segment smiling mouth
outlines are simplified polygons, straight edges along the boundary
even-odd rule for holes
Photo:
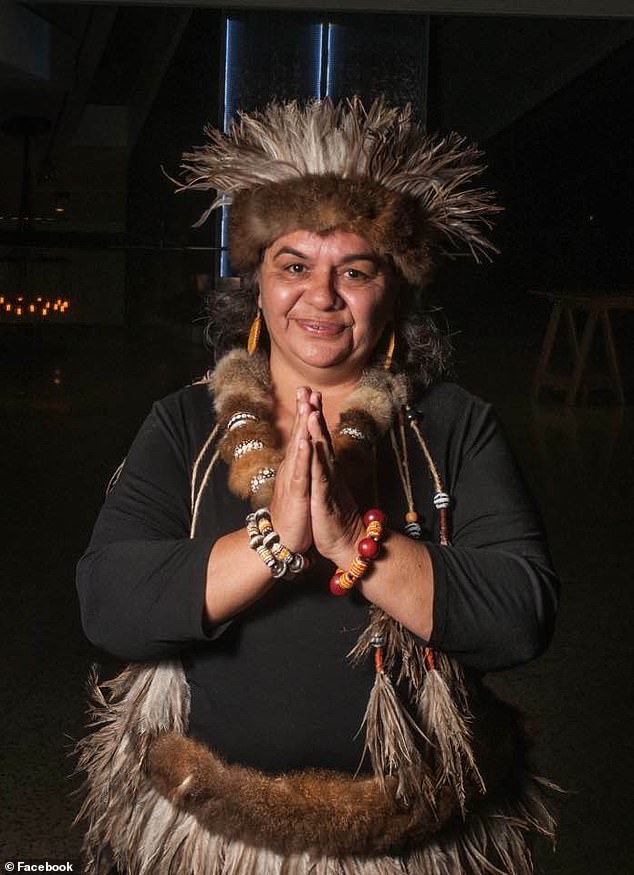
[[[304,319],[297,319],[296,322],[301,329],[314,336],[329,337],[333,337],[338,335],[348,328],[346,324]]]

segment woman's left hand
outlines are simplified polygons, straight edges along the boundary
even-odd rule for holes
[[[311,393],[310,402],[314,409],[308,417],[308,430],[312,441],[310,511],[314,545],[317,551],[340,567],[347,567],[356,550],[356,545],[364,532],[363,522],[355,502],[342,476],[338,471],[331,440],[321,406],[319,394]]]

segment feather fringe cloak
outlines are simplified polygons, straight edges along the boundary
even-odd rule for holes
[[[227,827],[226,807],[232,807],[242,829],[250,814],[239,811],[245,770],[239,769],[229,781],[238,780],[241,793],[226,798],[227,787],[220,789],[204,775],[197,744],[181,734],[187,722],[188,690],[182,668],[177,661],[155,665],[133,665],[107,685],[106,696],[93,679],[93,733],[81,742],[79,768],[87,773],[87,795],[78,817],[89,821],[84,846],[86,875],[105,875],[114,864],[131,875],[291,875],[395,875],[531,875],[533,870],[525,836],[530,831],[553,837],[555,824],[545,798],[549,783],[529,775],[521,766],[462,819],[451,811],[426,809],[422,818],[411,810],[395,808],[385,796],[382,811],[369,811],[375,832],[394,830],[393,819],[409,822],[410,831],[421,834],[412,848],[389,853],[329,853],[314,847],[301,850],[294,848],[292,836],[302,832],[301,813],[307,814],[305,787],[294,801],[283,784],[277,788],[288,804],[277,817],[287,821],[271,842],[276,849],[214,832],[214,819]],[[331,822],[320,827],[313,812],[313,823],[321,838],[334,830],[341,841],[340,816],[347,825],[345,797],[339,794],[339,805],[334,807],[331,794],[336,792],[336,782],[324,797],[330,803]],[[279,784],[283,780],[255,774],[257,779]],[[178,746],[196,757],[188,764]],[[290,849],[279,848],[280,834]],[[224,767],[215,757],[215,769]],[[317,773],[315,790],[321,782]]]

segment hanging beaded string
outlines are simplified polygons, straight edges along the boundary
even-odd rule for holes
[[[127,457],[125,457],[117,467],[111,476],[106,487],[105,494],[106,496],[111,495],[110,494],[116,485],[120,477],[124,467]]]
[[[190,529],[190,538],[195,537],[198,520],[200,505],[203,494],[209,480],[214,467],[220,455],[218,448],[213,455],[206,470],[195,498],[192,511],[192,519]]]
[[[210,433],[202,447],[193,465],[191,477],[191,511],[193,515],[197,497],[196,492],[196,482],[199,468],[208,449],[216,437],[219,429],[219,423],[217,423]],[[204,482],[207,471],[203,478]],[[202,485],[198,493],[202,490]]]
[[[384,663],[384,655],[383,651],[385,644],[385,637],[378,633],[371,638],[371,645],[374,649],[374,665],[376,674],[384,674],[385,670]]]
[[[438,471],[418,425],[418,413],[407,406],[406,412],[409,423],[416,437],[427,462],[428,469],[434,485],[435,492],[433,502],[439,513],[439,541],[442,546],[448,546],[449,542],[449,524],[448,511],[451,501],[450,497],[445,491]]]
[[[390,428],[390,438],[408,507],[405,517],[405,526],[404,531],[407,536],[413,539],[418,540],[422,538],[422,530],[419,520],[419,516],[414,507],[413,494],[405,429],[405,418],[401,409],[399,413],[399,426],[400,448],[394,427]]]
[[[427,466],[434,485],[434,494],[433,503],[439,514],[439,543],[443,546],[449,546],[449,525],[448,512],[451,501],[450,496],[445,492],[440,475],[418,424],[418,412],[406,407],[406,413],[408,421],[417,439],[426,460]],[[430,671],[437,667],[433,648],[426,647],[424,651],[425,664]]]

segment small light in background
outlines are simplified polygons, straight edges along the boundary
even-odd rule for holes
[[[9,295],[0,295],[0,321],[36,321],[40,318],[52,316],[56,318],[65,317],[70,308],[71,302],[69,298],[58,297],[54,300],[46,299],[41,296],[35,297],[31,295],[21,295],[13,297]]]
[[[70,193],[67,191],[57,191],[54,195],[53,209],[56,215],[61,216],[67,212],[70,199]]]

